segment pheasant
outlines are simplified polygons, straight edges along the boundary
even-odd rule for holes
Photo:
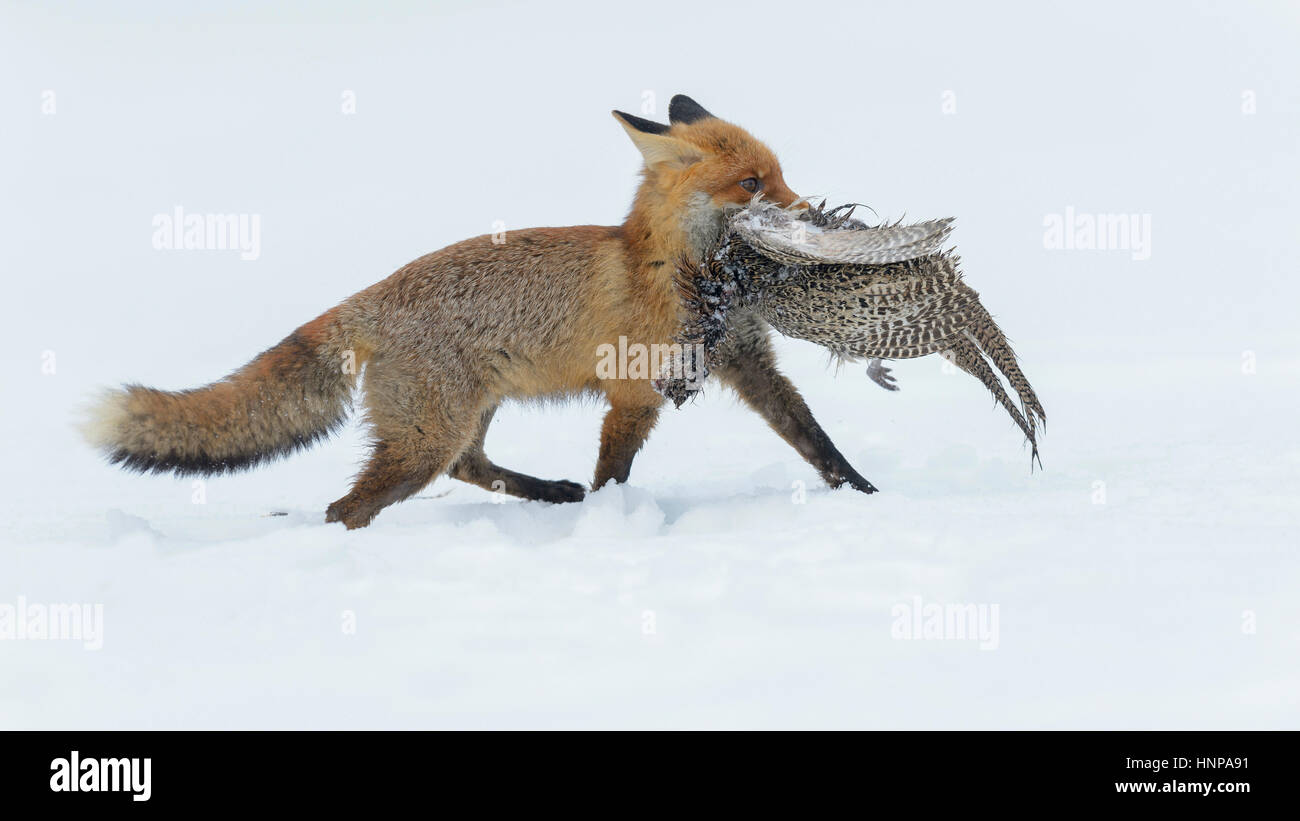
[[[677,339],[683,351],[665,363],[655,387],[678,406],[702,388],[711,355],[727,337],[729,312],[741,308],[753,311],[781,334],[814,342],[842,360],[869,359],[868,375],[884,388],[897,390],[881,360],[915,358],[937,353],[982,382],[1016,423],[1031,445],[1031,463],[1038,458],[1037,435],[1046,422],[1046,413],[1021,369],[1007,339],[962,276],[955,251],[941,249],[952,230],[952,218],[903,225],[898,223],[873,227],[853,218],[852,204],[827,210],[825,204],[795,212],[757,199],[732,217],[711,251],[700,262],[680,261],[676,281],[688,318]],[[992,368],[1001,372],[1020,401],[1018,408]]]

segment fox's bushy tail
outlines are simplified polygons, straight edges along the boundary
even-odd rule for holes
[[[132,385],[108,392],[92,409],[82,433],[113,462],[129,470],[184,475],[212,475],[250,468],[307,447],[338,429],[349,416],[359,363],[345,336],[334,310],[305,325],[228,377],[201,388],[173,392]]]

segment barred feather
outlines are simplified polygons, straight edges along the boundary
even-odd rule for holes
[[[1031,445],[1031,463],[1035,459],[1039,458],[1033,417],[1027,414],[1022,414],[1008,395],[1001,382],[991,369],[970,336],[966,334],[951,341],[947,352],[953,364],[982,382],[998,403],[1005,409],[1022,431]]]
[[[1019,367],[1017,358],[1008,341],[986,310],[980,304],[975,320],[966,331],[1006,377],[1009,383],[1020,399],[1031,427],[1038,425],[1045,427],[1046,421],[1046,414],[1028,380]]]

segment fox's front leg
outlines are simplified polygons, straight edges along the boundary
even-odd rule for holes
[[[847,484],[863,493],[873,493],[878,490],[851,466],[817,422],[796,388],[776,367],[775,358],[765,327],[759,320],[737,317],[733,322],[729,335],[712,367],[712,373],[737,391],[742,400],[759,413],[778,434],[790,444],[814,467],[832,488]]]
[[[592,488],[597,491],[611,480],[621,484],[627,481],[633,460],[656,423],[662,398],[649,389],[647,382],[638,381],[607,386],[607,397],[611,405],[602,425],[600,449]]]

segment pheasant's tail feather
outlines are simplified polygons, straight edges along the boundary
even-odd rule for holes
[[[994,397],[997,402],[1001,404],[1024,434],[1031,445],[1031,466],[1036,459],[1041,466],[1036,437],[1036,431],[1032,416],[1022,413],[1008,395],[1001,382],[985,360],[976,344],[962,335],[949,340],[948,351],[952,363],[982,382]]]
[[[1019,367],[1017,358],[1006,337],[985,309],[977,304],[974,319],[966,333],[1002,372],[1019,398],[1032,426],[1046,428],[1046,413],[1027,378]]]

